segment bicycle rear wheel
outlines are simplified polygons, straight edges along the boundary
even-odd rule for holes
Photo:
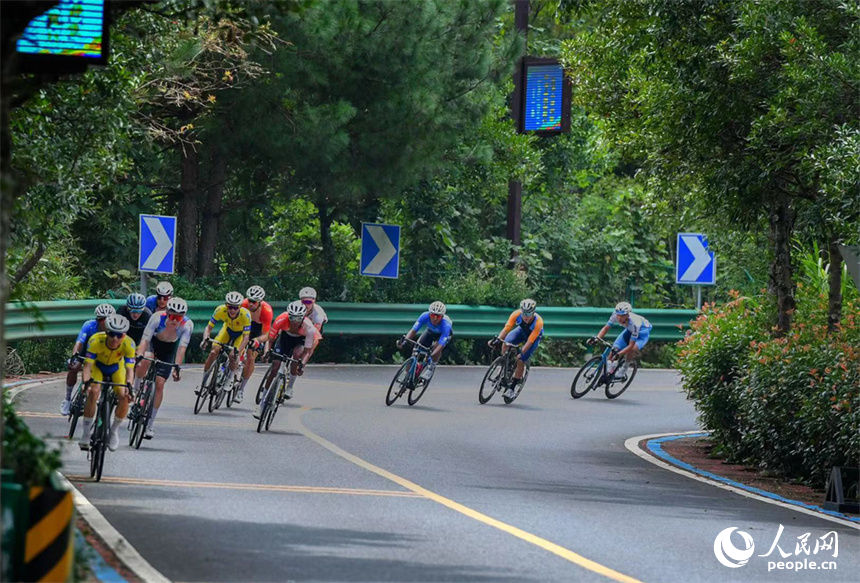
[[[504,369],[504,356],[499,356],[491,363],[480,385],[478,398],[480,404],[486,404],[494,395],[498,390],[499,384],[503,375]]]
[[[593,388],[598,381],[601,375],[603,367],[601,356],[595,356],[584,364],[577,373],[572,383],[570,392],[572,397],[576,399],[580,398]]]
[[[82,398],[82,390],[79,385],[71,401],[69,420],[70,425],[68,435],[68,439],[73,439],[78,420],[82,413],[83,409],[83,404],[79,404],[79,402]]]
[[[628,364],[627,378],[624,382],[614,380],[608,383],[605,389],[605,394],[608,399],[613,399],[619,396],[626,391],[635,376],[638,369],[638,362],[634,360]],[[622,361],[617,367],[616,372],[625,364]],[[615,389],[616,384],[621,388]]]
[[[530,366],[526,362],[525,366],[522,380],[517,384],[513,397],[503,397],[504,402],[507,404],[511,404],[516,400],[523,390],[527,380]]]
[[[407,385],[407,377],[414,360],[413,358],[409,358],[400,367],[394,377],[389,387],[386,397],[386,405],[389,406],[395,402],[402,394],[404,389]]]

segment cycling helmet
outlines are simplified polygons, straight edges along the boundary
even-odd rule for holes
[[[116,313],[115,308],[111,305],[106,303],[102,303],[96,307],[94,313],[96,318],[106,318]]]
[[[261,301],[265,298],[265,293],[264,289],[260,286],[254,285],[249,288],[246,293],[247,298],[251,301]]]
[[[536,310],[536,304],[535,300],[526,298],[520,304],[520,309],[523,316],[530,316],[534,314]]]
[[[317,299],[317,293],[315,289],[311,287],[305,287],[300,290],[299,294],[299,298],[304,299],[309,298],[315,300]]]
[[[299,301],[295,301],[289,304],[287,311],[289,319],[294,321],[303,319],[307,312],[307,308]]]
[[[616,305],[615,310],[615,314],[620,315],[626,315],[630,313],[632,309],[631,303],[626,302],[621,302]]]
[[[446,313],[446,308],[445,304],[440,301],[436,301],[431,303],[429,307],[429,313],[432,315],[437,315],[444,316]]]
[[[227,294],[225,298],[225,302],[227,306],[240,306],[244,298],[238,291],[232,291]]]
[[[133,293],[128,295],[126,305],[130,310],[141,310],[145,307],[146,301],[146,297],[139,293]]]
[[[125,334],[129,329],[130,325],[128,319],[123,316],[117,314],[113,314],[106,319],[106,331]]]
[[[157,284],[156,289],[156,294],[163,296],[169,296],[173,295],[174,290],[172,285],[169,282],[163,281]]]
[[[174,313],[183,315],[187,313],[188,307],[186,302],[182,299],[177,297],[173,297],[168,301],[167,306],[167,310]]]

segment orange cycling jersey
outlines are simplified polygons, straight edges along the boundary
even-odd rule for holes
[[[256,337],[269,332],[273,319],[273,310],[270,304],[265,301],[261,301],[260,307],[254,312],[250,312],[249,301],[246,297],[242,302],[241,307],[248,309],[251,315],[251,336]]]
[[[516,327],[522,328],[524,333],[529,334],[528,338],[528,342],[533,343],[541,337],[543,333],[544,325],[541,315],[535,314],[534,318],[530,323],[526,323],[523,319],[522,315],[522,311],[518,309],[513,312],[509,318],[502,332],[499,336],[504,339],[510,331]]]

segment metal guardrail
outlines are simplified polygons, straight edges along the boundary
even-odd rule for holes
[[[6,321],[3,333],[7,341],[31,338],[71,338],[76,336],[85,320],[92,318],[94,307],[106,300],[74,300],[70,301],[15,303],[7,304]],[[393,336],[405,333],[427,306],[423,304],[385,304],[321,303],[330,318],[325,330],[326,336],[372,335]],[[612,308],[584,308],[546,307],[538,309],[545,322],[546,337],[555,338],[587,338],[597,333],[611,315]],[[513,309],[486,306],[448,305],[448,313],[454,324],[455,335],[460,338],[488,338],[499,332]],[[659,341],[673,341],[681,339],[690,322],[698,313],[694,310],[646,310],[636,310],[654,325],[650,338]],[[195,323],[195,332],[199,334],[219,302],[190,301],[188,314]],[[276,315],[285,310],[289,302],[271,302]],[[118,300],[107,301],[119,308],[125,302]]]

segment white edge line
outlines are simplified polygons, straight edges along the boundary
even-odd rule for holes
[[[786,503],[756,494],[739,488],[712,480],[677,467],[662,460],[642,449],[638,445],[641,441],[677,435],[687,435],[703,433],[701,429],[696,431],[663,433],[632,437],[625,440],[625,447],[634,454],[653,464],[678,474],[745,497],[781,507],[829,521],[841,525],[860,530],[860,526],[850,521],[834,517],[802,507]]]
[[[148,583],[171,583],[171,581],[163,575],[144,559],[132,545],[114,528],[94,505],[64,476],[60,474],[62,482],[70,488],[73,495],[75,506],[79,513],[96,534],[124,565],[139,579]]]
[[[80,514],[97,535],[126,567],[139,579],[148,583],[173,583],[148,563],[139,553],[105,518],[101,513],[63,474],[58,472],[60,479],[72,492],[75,507]],[[63,379],[59,378],[36,382],[9,390],[10,401],[20,393],[30,388]]]

